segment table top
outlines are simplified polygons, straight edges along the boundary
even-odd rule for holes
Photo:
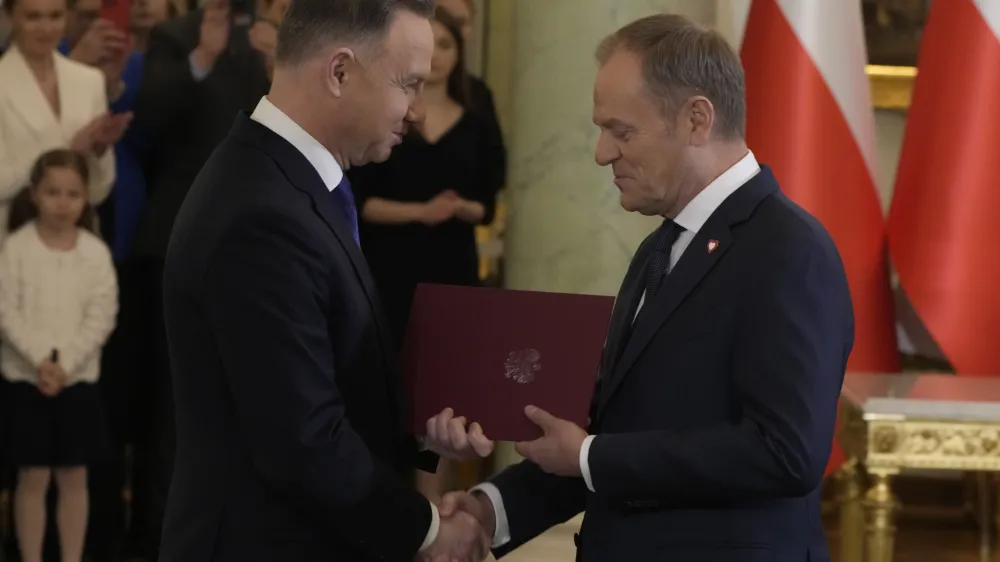
[[[842,391],[842,398],[861,410],[865,417],[894,417],[942,420],[1000,422],[1000,377],[962,377],[944,374],[852,374],[846,375]]]

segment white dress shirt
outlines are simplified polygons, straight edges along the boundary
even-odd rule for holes
[[[748,151],[744,157],[712,182],[684,207],[674,220],[680,226],[684,229],[671,247],[670,258],[667,274],[673,269],[690,243],[718,207],[733,193],[757,174],[761,170],[752,152]],[[495,485],[486,482],[472,488],[485,494],[491,501],[494,507],[496,526],[493,543],[493,548],[501,547],[511,540],[509,526],[499,489]],[[590,435],[584,441],[581,447],[579,460],[581,473],[587,487],[591,492],[595,492],[588,461],[589,450],[594,439],[599,436]],[[636,311],[636,316],[646,300],[644,292]]]
[[[316,170],[326,186],[331,192],[340,184],[344,174],[340,165],[330,152],[318,141],[293,120],[270,102],[266,97],[262,97],[250,118],[265,126],[283,138],[303,154]],[[429,501],[432,517],[431,523],[420,551],[426,550],[436,539],[440,526],[440,517],[437,507]]]

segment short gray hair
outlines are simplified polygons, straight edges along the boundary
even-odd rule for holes
[[[434,0],[292,0],[288,9],[279,27],[276,51],[276,63],[295,65],[333,42],[360,43],[379,39],[383,37],[397,12],[403,9],[430,19],[434,11]]]
[[[685,100],[695,94],[702,95],[712,102],[716,112],[716,134],[725,139],[745,138],[746,110],[744,75],[739,57],[725,39],[715,31],[704,28],[682,16],[670,14],[660,14],[643,18],[628,24],[603,40],[596,52],[597,61],[602,64],[621,49],[641,56],[644,80],[653,95],[664,100],[669,113],[676,112]]]

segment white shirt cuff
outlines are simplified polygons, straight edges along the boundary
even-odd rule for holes
[[[498,548],[510,542],[511,538],[509,524],[499,489],[493,483],[485,482],[471,488],[470,493],[478,491],[486,495],[491,502],[494,510],[495,530],[491,547]]]
[[[592,492],[596,492],[595,491],[589,466],[589,450],[595,436],[591,435],[586,437],[581,447],[579,460],[582,476],[588,489]]]
[[[422,552],[429,548],[435,541],[439,532],[440,526],[440,515],[437,506],[431,502],[430,505],[432,512],[432,519],[426,536],[418,552]]]

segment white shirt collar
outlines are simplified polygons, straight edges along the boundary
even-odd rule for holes
[[[343,170],[331,153],[320,143],[293,120],[270,102],[265,95],[261,99],[250,118],[265,126],[283,138],[304,155],[316,170],[328,189],[332,192],[340,183],[344,175]]]
[[[761,170],[751,150],[744,157],[713,181],[685,206],[677,216],[675,222],[689,232],[697,233],[719,206],[733,193],[757,174]]]

